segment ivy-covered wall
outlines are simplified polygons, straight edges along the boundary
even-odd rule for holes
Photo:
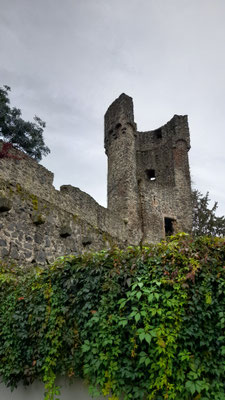
[[[183,233],[153,246],[141,248],[129,247],[125,252],[116,248],[110,250],[76,256],[61,257],[48,267],[23,268],[1,262],[0,283],[0,373],[4,384],[14,389],[21,381],[25,386],[38,379],[45,383],[45,400],[55,400],[59,398],[60,389],[55,382],[57,376],[67,376],[71,381],[78,376],[88,382],[92,396],[103,395],[112,400],[147,400],[225,400],[225,239],[205,237],[194,239]]]

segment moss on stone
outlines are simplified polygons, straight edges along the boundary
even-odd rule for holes
[[[33,209],[37,211],[38,209],[38,199],[36,195],[31,194],[30,196],[32,201],[33,207]]]
[[[73,222],[77,223],[78,217],[78,215],[77,214],[73,214],[72,216]]]

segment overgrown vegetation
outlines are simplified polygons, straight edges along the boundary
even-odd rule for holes
[[[125,252],[115,249],[94,254],[61,258],[46,269],[39,268],[25,272],[21,269],[1,263],[0,286],[0,374],[5,384],[14,389],[20,380],[26,385],[38,378],[45,382],[45,400],[59,399],[59,388],[55,386],[55,376],[66,375],[71,379],[75,376],[85,378],[89,383],[91,393],[109,395],[110,399],[133,399],[225,400],[225,239],[202,237],[193,239],[185,234],[180,234],[155,246],[140,248],[128,248]]]

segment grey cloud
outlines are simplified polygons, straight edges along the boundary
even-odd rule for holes
[[[224,139],[225,125],[224,109],[225,85],[225,55],[223,50],[225,38],[225,4],[223,0],[142,0],[41,0],[37,2],[28,0],[0,0],[1,11],[0,20],[0,52],[1,56],[0,79],[2,84],[9,84],[12,88],[12,103],[21,108],[26,119],[36,114],[48,122],[44,137],[52,152],[42,163],[55,173],[55,185],[70,183],[88,192],[101,203],[105,204],[106,182],[106,158],[103,147],[103,116],[108,106],[122,91],[134,97],[135,117],[139,130],[153,129],[167,122],[175,114],[189,114],[192,148],[190,156],[192,174],[196,185],[203,193],[209,190],[212,200],[219,200],[219,213],[225,214],[224,176],[225,172]]]

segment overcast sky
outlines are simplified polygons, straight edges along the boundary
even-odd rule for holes
[[[192,179],[196,187],[204,194],[209,190],[211,199],[219,202],[218,215],[225,215],[225,28],[225,0],[0,0],[0,87],[4,84],[11,86],[11,104],[22,109],[23,118],[31,120],[35,114],[47,122],[44,138],[52,153],[40,162],[55,174],[54,183],[57,189],[61,184],[71,184],[90,194],[102,205],[106,205],[107,161],[103,146],[103,118],[106,110],[113,100],[123,92],[133,97],[135,117],[139,130],[151,130],[165,124],[175,114],[188,114],[192,148],[189,153]]]

